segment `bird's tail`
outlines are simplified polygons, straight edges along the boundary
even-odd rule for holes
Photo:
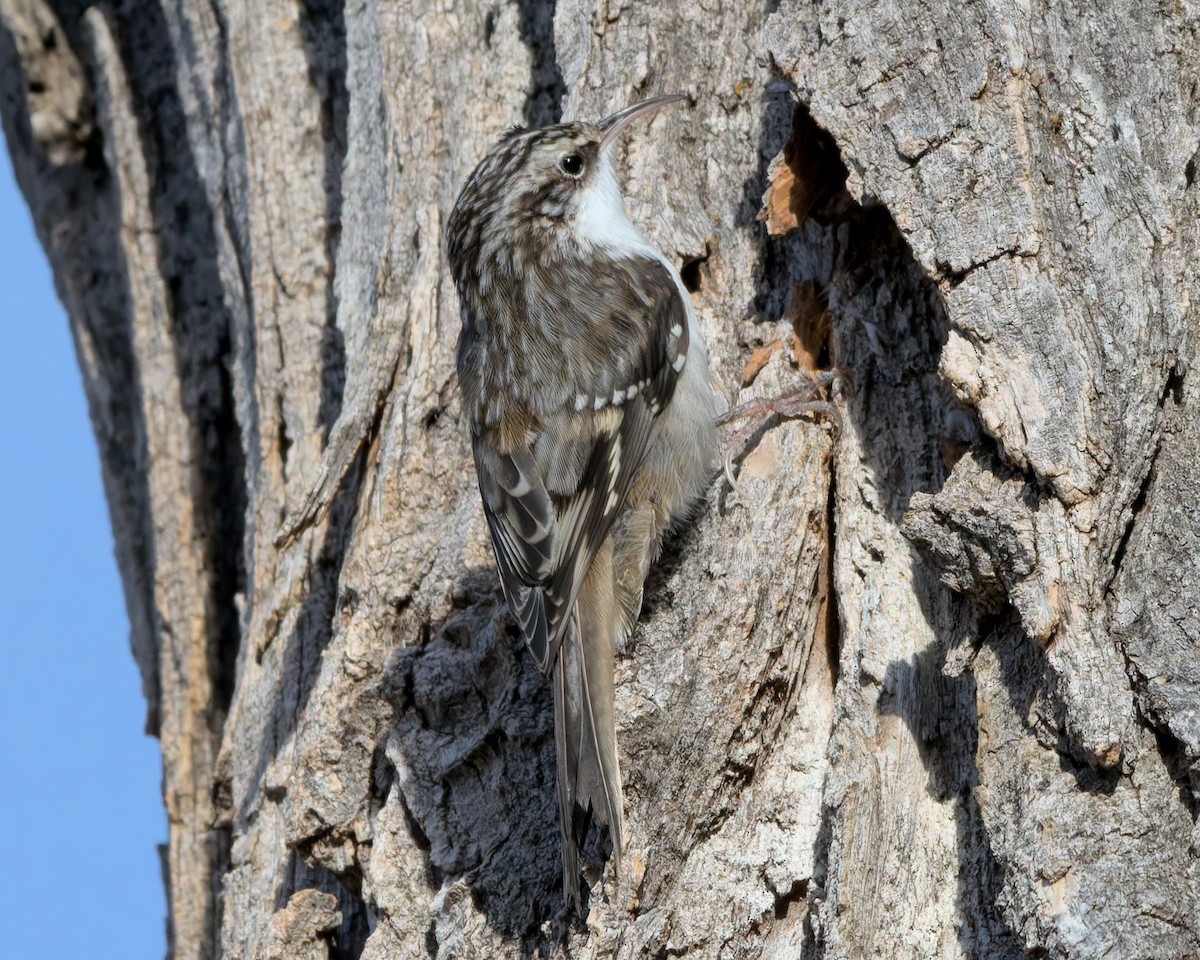
[[[553,680],[557,758],[557,784],[561,823],[564,891],[580,907],[580,852],[593,816],[608,825],[615,867],[619,872],[622,846],[623,802],[616,748],[614,717],[614,603],[610,548],[607,543],[597,555],[578,595],[571,626],[560,647]]]

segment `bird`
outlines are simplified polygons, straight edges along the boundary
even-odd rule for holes
[[[468,176],[445,227],[446,252],[462,310],[456,370],[482,502],[504,596],[536,663],[553,690],[557,787],[561,831],[564,897],[581,910],[581,847],[594,820],[607,827],[615,873],[620,877],[624,824],[614,718],[615,650],[623,648],[639,616],[646,577],[668,531],[694,515],[717,469],[716,399],[705,344],[679,270],[630,222],[614,166],[613,147],[631,122],[687,97],[668,94],[639,102],[596,122],[566,121],[535,129],[509,128]]]

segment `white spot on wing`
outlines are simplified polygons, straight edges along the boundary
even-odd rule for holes
[[[686,354],[680,353],[675,358],[672,364],[673,369],[678,373],[682,370],[686,362]]]

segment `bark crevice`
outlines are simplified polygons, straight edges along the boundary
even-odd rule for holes
[[[340,413],[345,382],[345,348],[343,335],[337,324],[337,261],[341,235],[342,171],[347,148],[348,98],[346,86],[346,53],[345,0],[301,0],[300,30],[308,63],[309,80],[316,90],[321,104],[320,131],[324,146],[323,184],[325,196],[326,260],[327,271],[325,340],[319,418],[325,439]]]
[[[554,42],[554,23],[556,0],[507,0],[516,6],[518,12],[520,41],[527,47],[531,59],[529,80],[523,112],[525,126],[538,127],[557,122],[562,118],[562,103],[568,92],[557,60]]]

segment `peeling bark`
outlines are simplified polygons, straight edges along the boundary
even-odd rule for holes
[[[0,117],[70,320],[98,444],[150,726],[163,742],[171,948],[174,958],[659,957],[1185,958],[1200,954],[1200,641],[1196,266],[1200,258],[1200,10],[1194,3],[1025,6],[848,0],[815,4],[591,4],[575,0],[83,2],[0,0]],[[587,918],[573,918],[561,900],[549,696],[505,610],[484,530],[453,377],[458,305],[441,254],[441,227],[463,177],[506,125],[603,114],[649,94],[681,91],[695,102],[634,135],[619,153],[632,219],[683,268],[728,404],[784,394],[794,401],[729,439],[737,485],[716,479],[704,515],[675,537],[649,579],[640,627],[618,658],[617,721],[627,805],[629,875],[596,877]]]

